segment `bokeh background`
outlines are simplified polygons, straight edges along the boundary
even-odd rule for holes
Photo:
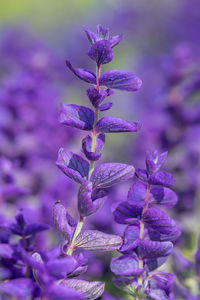
[[[89,104],[85,92],[87,86],[76,78],[65,68],[65,59],[69,59],[75,66],[94,70],[94,64],[87,55],[89,45],[84,32],[84,24],[94,30],[97,23],[109,27],[111,34],[123,34],[123,40],[114,51],[115,57],[111,64],[105,66],[104,69],[123,69],[134,73],[142,79],[143,85],[139,92],[133,93],[116,92],[112,97],[113,103],[112,115],[132,121],[139,121],[143,124],[140,132],[133,134],[108,134],[104,150],[103,161],[115,161],[132,164],[137,167],[144,167],[145,151],[150,150],[169,151],[169,157],[164,167],[175,175],[177,181],[174,187],[179,197],[179,202],[171,214],[180,223],[183,233],[177,245],[176,257],[183,254],[191,263],[196,250],[199,231],[200,201],[199,189],[200,185],[200,77],[199,66],[200,42],[199,38],[200,26],[199,0],[170,0],[164,1],[150,0],[103,0],[99,1],[91,0],[46,0],[40,1],[36,0],[0,1],[0,149],[1,163],[0,178],[1,182],[0,193],[2,218],[12,218],[18,209],[23,208],[27,219],[42,221],[52,225],[51,212],[53,203],[59,199],[67,206],[73,216],[77,216],[76,201],[77,187],[58,170],[55,165],[58,149],[63,146],[80,153],[82,134],[58,123],[58,111],[61,103]],[[97,215],[88,219],[88,227],[101,229],[107,232],[122,232],[123,228],[114,224],[110,207],[117,201],[121,201],[125,198],[130,182],[110,191],[110,199]],[[88,258],[92,261],[87,277],[108,278],[106,286],[113,294],[118,294],[110,281],[111,275],[108,269],[110,255],[106,259],[96,255]],[[196,286],[187,272],[187,268],[180,270],[181,265],[175,266],[172,259],[165,269],[170,270],[175,268],[181,282],[195,294]],[[38,239],[38,249],[44,250],[48,247],[56,244],[58,238],[54,230],[49,234],[42,234]]]

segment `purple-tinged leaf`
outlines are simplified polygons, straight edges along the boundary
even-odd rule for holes
[[[102,89],[98,90],[94,87],[89,87],[91,88],[87,89],[87,95],[90,101],[94,107],[99,109],[99,105],[102,103],[105,98],[113,94],[113,91],[110,89]]]
[[[170,186],[175,183],[175,180],[172,174],[168,173],[169,172],[160,171],[160,172],[153,174],[149,177],[148,182],[151,184],[155,185]]]
[[[93,196],[92,193],[93,192],[92,188],[92,182],[86,181],[84,181],[81,186],[78,193],[78,209],[81,216],[84,216],[82,217],[88,216],[96,212],[103,204],[106,198],[104,196],[106,195],[100,195],[100,197],[95,199],[91,196]]]
[[[136,122],[125,121],[119,118],[114,117],[110,116],[105,116],[98,121],[95,127],[96,132],[112,133],[123,132],[136,132],[141,128],[141,124]]]
[[[141,87],[142,81],[135,75],[129,72],[127,72],[119,70],[111,70],[113,71],[108,71],[103,73],[100,78],[100,84],[101,86],[105,86],[109,88],[124,90],[129,91],[136,91]]]
[[[148,175],[147,171],[139,168],[136,168],[135,173],[138,178],[144,182],[147,182],[148,180]]]
[[[93,184],[93,188],[95,189],[100,188],[106,188],[113,185],[130,179],[134,176],[135,170],[133,166],[125,164],[115,163],[104,163],[97,167],[96,167],[91,176],[91,180]]]
[[[35,290],[36,286],[34,282],[30,279],[21,278],[19,279],[15,279],[9,280],[0,284],[0,295],[4,296],[5,298],[2,299],[13,299],[17,297],[17,299],[23,300],[32,299],[34,290]],[[7,297],[10,296],[10,298]]]
[[[165,257],[151,258],[146,260],[146,265],[147,265],[150,272],[158,268],[165,263],[168,257],[166,255]]]
[[[97,108],[101,111],[104,111],[109,110],[112,106],[112,102],[107,102],[102,104]]]
[[[96,42],[91,46],[91,47],[88,53],[88,55],[92,60],[96,61],[97,65],[100,66],[101,64],[105,64],[111,62],[113,59],[113,52],[110,45],[109,41],[105,40],[101,40]]]
[[[174,206],[177,202],[178,199],[176,193],[170,189],[166,187],[158,186],[151,186],[150,191],[149,198],[148,196],[149,202],[170,207]],[[141,181],[136,178],[134,178],[133,183],[130,189],[129,190],[127,199],[131,202],[137,203],[141,203],[145,201],[147,190],[147,183]]]
[[[76,290],[78,292],[84,295],[84,299],[90,300],[94,300],[100,297],[103,293],[105,284],[102,282],[95,281],[91,282],[79,279],[68,279],[61,281],[61,283],[60,284],[65,286],[66,287],[72,288]]]
[[[157,287],[165,291],[168,296],[171,292],[172,292],[174,283],[176,279],[176,276],[174,274],[170,273],[163,272],[159,272],[157,273],[152,275],[151,277],[154,281],[155,280]]]
[[[89,30],[88,26],[85,26],[85,32],[87,36],[90,43],[93,44],[96,42],[97,38],[96,34],[93,32]]]
[[[124,252],[129,251],[137,247],[140,241],[139,237],[140,235],[140,225],[138,224],[131,224],[133,225],[128,225],[125,230],[124,233],[123,242],[124,240],[122,247],[120,248],[120,252]]]
[[[164,152],[160,154],[159,155],[158,151],[148,151],[146,154],[146,165],[148,173],[151,175],[154,173],[158,172],[158,171],[163,164],[168,154],[168,152]]]
[[[98,160],[101,156],[101,153],[100,153],[103,148],[105,141],[105,134],[101,133],[103,134],[99,134],[96,138],[95,152],[92,152],[92,139],[89,135],[85,137],[82,141],[82,147],[83,151],[86,156],[88,160],[94,161]]]
[[[81,248],[86,250],[99,251],[110,251],[117,250],[121,247],[122,243],[122,239],[120,236],[108,234],[95,230],[86,230],[79,234],[77,238],[76,237],[75,246],[77,248]]]
[[[132,255],[123,255],[119,257],[117,257],[112,259],[110,267],[112,272],[116,275],[125,276],[138,276],[140,275],[144,272],[145,268],[141,269],[140,270],[138,260]]]
[[[20,210],[15,217],[16,220],[18,225],[22,231],[23,230],[24,230],[26,223],[25,219],[24,218],[23,212],[24,211]]]
[[[77,263],[77,267],[73,270],[73,272],[67,274],[67,278],[71,278],[76,277],[86,272],[88,267],[87,262],[88,264],[88,259],[85,258],[83,254],[84,253],[78,253],[77,255],[73,255],[73,257],[76,259]]]
[[[171,234],[176,226],[176,225],[175,221],[170,218],[166,213],[161,210],[157,208],[149,208],[143,215],[143,220],[145,224],[155,230],[156,230],[162,234]]]
[[[48,230],[50,227],[48,225],[40,223],[29,223],[31,224],[27,224],[24,231],[24,235],[27,236],[33,235],[45,230]]]
[[[111,48],[112,48],[119,44],[119,43],[122,39],[122,35],[118,35],[111,37],[109,41],[111,46]]]
[[[173,248],[173,244],[170,242],[160,242],[156,241],[146,240],[143,239],[142,241],[141,239],[136,250],[139,258],[143,260],[145,259],[149,259],[168,256],[171,254]]]
[[[88,177],[89,169],[89,163],[80,156],[71,152],[68,151],[63,148],[60,148],[58,155],[58,158],[56,163],[59,168],[70,178],[79,183],[83,183],[83,179]]]
[[[135,177],[133,180],[133,183],[128,192],[127,199],[130,202],[134,204],[140,204],[144,206],[145,202],[145,200],[144,202],[146,196],[147,190],[147,184],[139,180]]]
[[[176,226],[174,226],[172,231],[171,232],[166,234],[161,234],[159,231],[155,230],[151,229],[153,228],[148,228],[148,234],[151,240],[158,241],[170,241],[174,243],[180,236],[181,234],[181,230]]]
[[[68,243],[71,239],[71,235],[72,236],[74,230],[69,223],[69,221],[67,217],[68,215],[66,208],[59,202],[56,202],[53,207],[53,219],[55,227],[61,232],[68,241]]]
[[[67,67],[80,79],[88,83],[95,84],[96,84],[96,76],[93,72],[80,68],[74,68],[68,60],[66,62]]]
[[[124,201],[120,203],[114,211],[113,213],[115,221],[116,222],[120,224],[128,224],[137,223],[139,218],[140,218],[143,210],[143,206],[132,203],[130,202]]]
[[[59,122],[65,125],[83,130],[84,130],[88,131],[93,129],[94,119],[94,113],[91,109],[87,107],[74,104],[63,104],[60,111]]]
[[[51,300],[65,300],[63,299],[70,300],[75,300],[84,299],[84,295],[82,295],[74,289],[63,286],[65,285],[57,284],[52,284],[52,282],[51,282],[46,286],[45,287],[45,295],[46,299]]]
[[[8,259],[12,259],[14,254],[14,252],[12,248],[9,244],[0,244],[0,257],[3,258]]]
[[[68,274],[66,273],[71,273],[75,268],[77,264],[77,262],[74,257],[70,256],[66,256],[66,257],[58,259],[48,261],[46,264],[46,268],[49,274],[57,279],[61,279],[65,277]]]
[[[160,289],[145,289],[146,298],[145,296],[145,298],[153,300],[169,300],[169,298],[166,294],[165,291],[164,291]]]
[[[178,198],[175,192],[170,189],[166,187],[156,186],[152,186],[150,190],[150,192],[151,202],[159,205],[163,205],[165,206],[172,207],[177,204]]]

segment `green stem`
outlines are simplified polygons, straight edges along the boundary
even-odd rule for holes
[[[73,237],[72,241],[69,247],[68,246],[67,255],[70,255],[71,256],[73,252],[74,248],[74,245],[76,238],[79,234],[80,233],[84,222],[84,218],[82,217],[80,217],[80,221],[78,223],[74,234]]]

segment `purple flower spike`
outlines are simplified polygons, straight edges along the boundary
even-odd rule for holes
[[[75,243],[75,247],[77,248],[81,248],[86,250],[99,251],[110,251],[117,250],[121,247],[122,243],[123,242],[121,237],[117,235],[113,235],[104,233],[96,230],[87,230],[82,232],[81,232],[76,239]]]
[[[157,241],[145,240],[144,239],[140,241],[136,251],[137,251],[138,255],[142,260],[144,259],[148,259],[162,257],[167,256],[171,254],[173,248],[173,244],[170,242],[159,242]]]
[[[53,219],[55,227],[63,234],[66,239],[67,237],[68,243],[71,239],[71,238],[73,231],[73,227],[71,227],[67,218],[68,214],[66,209],[60,202],[56,202],[54,205],[53,210]]]
[[[82,143],[82,147],[83,151],[86,156],[88,160],[94,161],[98,160],[101,156],[101,153],[100,153],[103,148],[105,141],[105,134],[101,133],[103,134],[99,134],[96,139],[96,143],[95,152],[91,152],[92,143],[92,139],[89,135],[83,139]]]
[[[91,178],[92,184],[93,182],[93,187],[94,189],[101,188],[106,188],[113,185],[127,180],[132,178],[134,176],[135,170],[133,166],[125,164],[115,163],[104,163],[97,167],[93,172]]]
[[[159,154],[158,151],[151,151],[153,152],[148,151],[146,154],[146,165],[148,172],[150,175],[158,171],[163,164],[168,154],[168,152],[166,152]]]
[[[78,292],[84,295],[84,299],[89,299],[93,300],[99,298],[103,293],[105,284],[101,282],[96,281],[90,282],[84,280],[78,279],[68,279],[61,281],[61,283],[60,284],[66,287],[75,289]]]
[[[33,295],[34,290],[36,287],[35,283],[30,279],[26,278],[21,278],[17,279],[9,280],[0,284],[0,295],[4,297],[1,299],[12,299],[17,298],[22,300],[31,299]]]
[[[80,79],[88,83],[92,84],[96,84],[96,75],[94,73],[84,69],[80,68],[73,68],[73,67],[69,61],[67,59],[66,63],[67,67]]]
[[[79,190],[78,197],[78,208],[80,215],[84,217],[87,216],[88,216],[96,212],[103,204],[106,198],[104,194],[103,197],[97,199],[93,199],[92,196],[92,182],[86,181],[84,181]]]
[[[138,264],[138,260],[132,255],[122,255],[122,256],[115,258],[112,259],[111,264],[111,270],[115,275],[128,276],[137,276],[141,275],[144,271],[144,268],[142,269],[139,268]]]
[[[127,72],[119,70],[111,70],[113,71],[108,71],[103,73],[100,78],[100,84],[101,86],[105,86],[109,88],[124,90],[129,91],[136,91],[141,87],[142,83],[142,81],[135,75],[129,72]]]
[[[160,172],[152,174],[148,180],[149,183],[155,185],[171,186],[171,185],[175,183],[175,180],[172,174],[169,173],[164,171],[160,171]]]
[[[110,133],[127,132],[137,132],[141,127],[140,123],[127,121],[122,120],[122,119],[110,116],[106,116],[102,118],[97,122],[95,129],[98,132]]]
[[[89,163],[80,156],[71,152],[68,151],[63,148],[60,148],[58,155],[58,158],[56,163],[57,165],[63,172],[65,174],[70,178],[79,183],[82,183],[85,177],[86,178],[87,178],[89,171]]]
[[[93,44],[89,52],[88,51],[88,55],[92,60],[96,61],[98,67],[99,66],[102,64],[105,64],[111,62],[113,58],[113,54],[112,49],[110,45],[109,41],[103,40],[99,41],[98,41]]]
[[[90,109],[84,106],[81,106],[73,104],[65,104],[61,106],[60,114],[59,118],[59,122],[65,125],[66,125],[83,130],[91,130],[93,129],[94,119],[94,112]]]

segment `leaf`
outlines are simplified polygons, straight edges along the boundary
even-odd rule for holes
[[[88,160],[95,161],[97,161],[101,156],[101,151],[103,148],[105,141],[105,134],[102,133],[98,135],[96,139],[95,152],[92,152],[92,139],[89,135],[85,137],[82,141],[82,149],[84,153]]]
[[[105,64],[110,62],[111,61],[112,61],[114,55],[110,45],[109,41],[104,40],[100,40],[100,41],[95,42],[91,47],[88,53],[88,55],[92,60],[96,61],[97,65],[100,66],[101,64]]]
[[[66,60],[66,64],[69,69],[80,79],[88,83],[95,84],[96,84],[96,76],[93,72],[80,68],[74,68],[68,60]]]
[[[125,276],[137,276],[141,275],[144,271],[144,268],[142,269],[139,268],[138,260],[132,255],[123,255],[119,257],[117,257],[112,259],[110,267],[112,272],[116,275]]]
[[[176,227],[176,225],[175,221],[170,218],[166,213],[161,210],[157,208],[150,208],[145,211],[142,217],[145,224],[162,234],[171,234]]]
[[[98,251],[96,250],[103,251],[110,251],[117,250],[121,247],[122,243],[122,239],[120,236],[108,234],[95,230],[86,230],[79,234],[77,238],[76,237],[75,246],[77,248],[81,248],[87,250]]]
[[[116,208],[113,213],[115,221],[116,222],[120,224],[131,224],[139,221],[136,220],[139,219],[140,219],[142,213],[143,207],[143,206],[135,204],[132,202],[124,201],[120,203],[119,204]]]
[[[113,71],[108,71],[103,73],[100,78],[100,83],[101,87],[102,85],[107,87],[117,89],[129,91],[136,91],[141,87],[142,83],[142,81],[135,75],[129,72],[127,72],[119,70],[111,70]]]
[[[77,263],[74,257],[70,256],[65,256],[67,257],[51,260],[46,263],[46,268],[49,274],[54,277],[58,279],[60,279],[64,278],[67,274],[67,273],[71,273],[75,268],[77,264]]]
[[[66,125],[83,130],[87,130],[85,131],[91,130],[93,129],[94,119],[94,113],[91,109],[84,106],[77,105],[73,104],[63,104],[61,107],[59,119],[59,122]]]
[[[109,110],[112,106],[112,102],[107,102],[102,104],[97,108],[101,111],[104,111]]]
[[[125,132],[137,132],[141,127],[140,123],[127,121],[122,120],[122,119],[110,116],[105,116],[98,121],[95,128],[96,132],[112,133]]]
[[[45,230],[48,230],[50,227],[48,225],[40,223],[29,223],[31,224],[27,224],[24,231],[24,235],[27,236],[35,234]]]
[[[52,284],[52,282],[51,282],[46,285],[45,286],[45,298],[49,300],[65,300],[63,299],[70,300],[75,300],[84,299],[84,296],[82,295],[74,289],[63,286],[65,285],[57,284]]]
[[[143,240],[145,239],[141,240],[140,239],[136,252],[137,252],[139,257],[143,260],[145,259],[149,259],[161,257],[168,256],[171,254],[173,248],[173,244],[172,243],[167,241],[165,242],[154,241],[148,240]]]
[[[89,163],[80,156],[64,149],[65,148],[60,148],[58,155],[58,158],[56,164],[63,172],[65,174],[70,178],[79,183],[82,183],[84,178],[86,178],[88,177],[89,169]]]
[[[59,202],[56,202],[53,207],[53,219],[55,227],[61,232],[68,241],[68,243],[71,239],[72,234],[74,230],[70,224],[69,225],[69,221],[67,217],[68,215],[66,208]]]
[[[100,197],[96,198],[95,199],[93,198],[92,182],[86,181],[81,185],[81,186],[78,193],[78,209],[81,216],[84,216],[82,217],[88,216],[96,212],[103,204],[105,200],[105,194],[103,194],[101,193]]]
[[[152,174],[148,180],[149,183],[155,185],[171,186],[171,185],[175,183],[175,180],[172,174],[168,173],[169,172],[160,171],[160,172],[153,174]]]
[[[97,167],[93,172],[91,176],[91,180],[93,184],[93,188],[106,188],[114,184],[116,184],[127,180],[132,178],[134,176],[135,170],[133,166],[125,164],[115,163],[104,163]]]
[[[84,294],[84,299],[87,300],[94,300],[100,297],[103,293],[105,284],[101,282],[96,281],[90,282],[84,280],[78,279],[68,279],[61,281],[61,283],[60,284],[65,286],[66,287],[72,288],[79,292],[79,293]]]
[[[12,259],[14,254],[14,252],[12,248],[9,244],[5,244],[3,243],[1,244],[0,245],[0,257],[3,258],[8,259]]]
[[[140,241],[139,237],[140,235],[140,225],[138,224],[130,224],[132,225],[128,225],[125,230],[124,233],[123,241],[124,241],[122,246],[120,250],[121,252],[128,251],[129,251],[137,247]]]

